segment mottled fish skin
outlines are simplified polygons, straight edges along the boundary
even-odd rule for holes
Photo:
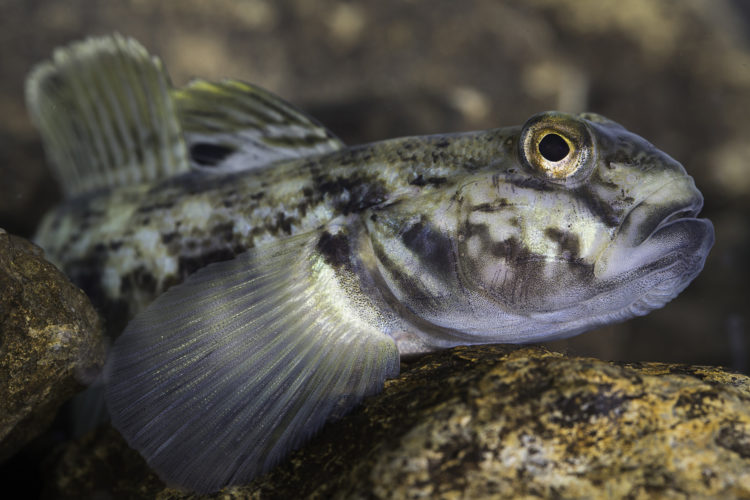
[[[45,218],[35,239],[73,280],[86,291],[114,325],[110,330],[122,329],[122,323],[171,286],[181,282],[186,276],[212,262],[228,259],[251,248],[315,229],[338,216],[358,213],[436,191],[453,189],[462,178],[482,170],[493,170],[501,162],[512,155],[513,145],[509,139],[518,134],[518,127],[471,133],[407,138],[348,148],[318,157],[287,162],[249,171],[225,174],[190,172],[158,183],[103,190],[92,195],[77,197],[59,206]]]
[[[251,480],[275,465],[330,420],[344,414],[398,373],[400,357],[458,345],[501,342],[524,343],[567,337],[600,325],[643,315],[675,298],[699,273],[713,243],[713,225],[698,217],[704,199],[681,164],[617,123],[595,114],[539,113],[520,126],[465,133],[403,138],[348,148],[315,121],[266,91],[242,82],[198,82],[173,90],[160,62],[133,40],[112,36],[71,45],[32,73],[27,86],[28,103],[68,198],[45,218],[36,238],[50,256],[98,305],[115,337],[102,378],[112,423],[167,483],[204,493]]]

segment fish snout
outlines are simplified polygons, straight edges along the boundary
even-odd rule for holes
[[[703,197],[690,176],[685,175],[676,178],[656,189],[634,206],[626,216],[608,248],[597,260],[594,270],[596,278],[608,279],[633,273],[641,273],[669,267],[676,270],[689,281],[700,271],[714,241],[714,231],[712,223],[707,219],[697,217],[703,206]]]

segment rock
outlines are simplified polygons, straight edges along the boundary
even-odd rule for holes
[[[404,366],[400,378],[388,382],[383,393],[367,400],[354,413],[328,426],[314,440],[275,469],[248,486],[227,488],[211,498],[473,498],[477,497],[514,498],[527,496],[570,498],[672,497],[729,498],[750,496],[750,378],[718,368],[657,363],[621,364],[566,356],[537,347],[478,346],[463,347],[429,355]],[[51,472],[49,497],[88,497],[101,490],[145,498],[195,498],[190,494],[163,487],[136,453],[111,429],[102,429],[66,449]]]
[[[82,388],[84,383],[90,382],[103,363],[104,351],[100,320],[85,294],[71,283],[58,269],[44,259],[40,249],[26,240],[10,235],[0,228],[0,402],[0,462],[4,461],[47,428],[55,416],[60,405]]]
[[[101,426],[95,430],[57,450],[46,461],[54,465],[44,482],[42,498],[56,499],[65,498],[132,498],[155,498],[166,487],[150,469],[137,452],[129,448],[117,431],[110,426]]]

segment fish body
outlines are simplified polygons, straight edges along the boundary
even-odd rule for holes
[[[457,183],[465,173],[493,161],[481,146],[484,141],[503,141],[513,131],[502,129],[473,133],[406,138],[339,150],[329,153],[240,172],[190,172],[156,182],[100,190],[93,194],[74,197],[51,212],[41,224],[36,240],[76,283],[83,285],[108,318],[129,318],[170,287],[211,262],[229,259],[249,249],[298,234],[313,231],[337,217],[377,210],[395,200],[425,195]]]
[[[237,82],[194,82],[182,89],[171,88],[161,63],[133,41],[116,36],[86,41],[61,50],[31,76],[27,90],[29,105],[69,198],[44,219],[36,240],[105,313],[112,332],[129,323],[112,348],[105,370],[106,397],[113,424],[167,482],[203,492],[247,481],[273,466],[329,420],[345,413],[363,398],[380,390],[384,379],[398,375],[399,357],[459,345],[496,342],[525,343],[565,337],[605,324],[647,313],[674,298],[700,272],[714,239],[711,222],[697,217],[704,199],[681,164],[617,123],[595,114],[539,113],[520,126],[465,133],[403,138],[349,148],[313,120],[262,89]]]

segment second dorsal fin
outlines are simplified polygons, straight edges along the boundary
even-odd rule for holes
[[[87,39],[56,50],[52,60],[39,64],[27,79],[26,90],[27,105],[33,120],[40,130],[47,154],[67,197],[97,189],[157,180],[190,170],[187,152],[178,118],[170,92],[168,77],[160,60],[150,54],[135,40],[116,35]]]
[[[278,97],[259,87],[235,80],[228,80],[216,83],[200,80],[195,80],[183,88],[175,90],[173,94],[190,153],[191,167],[198,169],[210,169],[214,171],[233,171],[253,169],[284,160],[325,153],[343,148],[343,143],[315,120]]]

